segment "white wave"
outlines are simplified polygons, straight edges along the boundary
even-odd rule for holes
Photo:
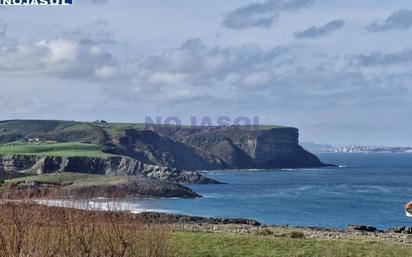
[[[144,212],[152,212],[173,213],[173,211],[164,209],[145,208],[142,204],[138,203],[134,203],[123,201],[102,201],[102,199],[92,200],[65,200],[56,199],[52,200],[34,200],[35,203],[42,205],[54,207],[61,207],[78,209],[83,210],[112,211],[129,212],[133,214],[136,214]]]
[[[165,213],[175,213],[174,211],[162,209],[156,209],[144,208],[140,208],[142,209],[131,210],[130,213],[135,214],[137,214],[147,212]]]

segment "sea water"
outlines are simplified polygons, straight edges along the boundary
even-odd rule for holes
[[[217,171],[204,173],[206,176],[228,184],[210,185],[188,185],[194,190],[204,197],[195,199],[125,199],[115,202],[131,212],[156,211],[210,217],[243,218],[253,219],[266,224],[308,226],[342,228],[349,224],[364,224],[384,229],[397,226],[412,226],[412,219],[405,216],[403,207],[406,202],[412,199],[412,154],[331,154],[318,154],[323,162],[341,165],[338,167],[290,170],[284,169],[261,171]],[[87,200],[86,205],[90,206],[104,206],[106,210],[112,201],[108,199]]]

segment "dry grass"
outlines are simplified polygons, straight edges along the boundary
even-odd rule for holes
[[[119,212],[89,212],[65,208],[48,208],[47,212],[35,205],[21,202],[3,202],[0,207],[0,257],[129,257],[164,257],[172,255],[169,245],[168,234],[164,228],[157,226],[147,227],[137,220],[131,221],[129,216]]]

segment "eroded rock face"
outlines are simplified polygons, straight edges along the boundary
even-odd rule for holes
[[[95,174],[108,175],[125,175],[129,176],[138,175],[142,175],[164,181],[169,181],[177,183],[218,183],[215,181],[207,178],[194,171],[184,171],[172,168],[150,165],[129,157],[117,156],[104,158],[94,157],[63,157],[41,156],[19,155],[0,155],[0,172],[17,173],[32,173],[39,174],[61,172],[71,172]]]
[[[286,168],[316,167],[323,165],[317,157],[303,149],[299,144],[298,139],[298,129],[287,129],[277,129],[268,131],[258,136],[257,135],[255,147],[252,151],[256,163],[258,167],[267,168],[277,167]]]
[[[183,171],[173,168],[162,167],[153,165],[146,165],[145,169],[140,173],[146,176],[164,181],[169,181],[177,183],[183,183],[196,184],[217,184],[218,182],[212,179],[210,179],[196,172],[190,171]]]
[[[199,149],[181,142],[170,139],[169,137],[160,135],[154,131],[146,130],[126,129],[123,136],[119,140],[119,142],[116,146],[109,150],[110,153],[129,156],[138,160],[144,163],[160,166],[177,168],[183,170],[191,170],[214,169],[219,167],[205,157],[205,153],[199,151]]]
[[[253,169],[260,168],[264,169],[277,168],[290,168],[321,167],[326,166],[316,156],[303,149],[299,144],[298,140],[299,136],[298,129],[289,127],[264,130],[250,128],[234,127],[216,127],[189,129],[187,128],[174,128],[154,127],[153,130],[159,134],[190,146],[198,151],[196,153],[208,161],[209,165],[202,165],[201,169],[205,170],[218,169]],[[168,166],[174,167],[177,165],[173,162],[169,162]]]

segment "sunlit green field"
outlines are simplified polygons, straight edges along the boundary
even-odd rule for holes
[[[103,152],[101,146],[96,145],[92,144],[79,143],[73,142],[75,143],[58,143],[54,144],[40,143],[34,143],[30,144],[26,143],[20,143],[4,145],[0,145],[0,154],[6,154],[29,155],[51,156],[66,157],[73,157],[77,156],[92,157],[106,157],[111,155]]]
[[[20,178],[13,179],[9,179],[5,181],[5,185],[17,184],[28,180],[31,181],[31,180],[46,183],[60,184],[65,185],[65,184],[70,185],[70,188],[79,188],[92,186],[115,185],[126,184],[130,182],[130,177],[124,176],[109,176],[89,174],[73,173],[66,172],[68,173],[59,173],[47,174],[32,176],[28,176]]]
[[[172,235],[173,244],[178,246],[176,256],[183,257],[282,257],[293,257],[297,256],[306,257],[390,257],[388,256],[401,257],[412,256],[412,246],[397,245],[393,243],[358,241],[320,240],[304,239],[298,239],[277,237],[248,235],[236,235],[213,233],[197,233],[179,232]]]

